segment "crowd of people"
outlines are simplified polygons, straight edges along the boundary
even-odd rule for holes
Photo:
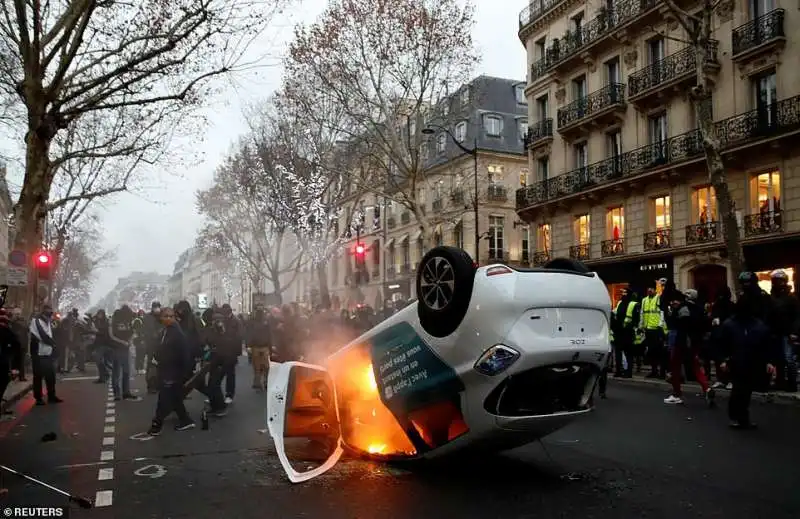
[[[712,303],[698,302],[697,290],[678,291],[673,283],[663,278],[640,299],[633,291],[624,291],[621,299],[612,312],[611,329],[613,355],[608,369],[615,377],[630,378],[634,369],[650,368],[649,378],[660,378],[672,382],[672,392],[663,402],[672,405],[683,403],[682,382],[698,381],[710,406],[714,405],[715,391],[723,388],[731,391],[728,410],[732,428],[747,429],[755,427],[749,416],[749,403],[754,390],[764,391],[777,390],[797,392],[797,355],[800,332],[800,301],[789,285],[787,274],[780,269],[771,273],[771,291],[768,295],[759,287],[756,273],[744,272],[739,277],[739,292],[734,303],[730,288],[723,289]],[[599,388],[600,397],[605,397],[606,380],[604,375]],[[716,380],[712,385],[709,380],[713,363]]]

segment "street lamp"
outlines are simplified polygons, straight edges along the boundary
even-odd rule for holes
[[[473,141],[473,146],[471,149],[466,147],[454,136],[450,130],[442,126],[430,123],[427,127],[421,130],[421,134],[430,135],[435,134],[434,128],[438,129],[446,133],[451,139],[454,144],[466,154],[471,155],[473,159],[474,187],[475,194],[474,205],[474,223],[475,259],[475,263],[479,264],[480,239],[479,224],[479,211],[478,198],[479,194],[478,173],[478,154],[477,135]]]

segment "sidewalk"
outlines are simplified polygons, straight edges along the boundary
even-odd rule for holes
[[[3,396],[3,401],[0,405],[0,411],[12,405],[25,396],[32,388],[32,383],[30,377],[26,382],[12,381]]]
[[[781,391],[776,391],[769,393],[753,393],[753,401],[768,403],[776,403],[788,405],[800,405],[800,392],[796,393],[789,393]],[[660,379],[646,379],[643,374],[634,374],[631,379],[617,378],[609,375],[609,382],[627,385],[635,385],[639,386],[646,385],[663,388],[665,391],[665,398],[672,387],[670,383]],[[688,392],[695,391],[699,394],[700,390],[699,384],[692,382],[683,384],[684,391]],[[727,399],[730,391],[723,389],[716,389],[716,398]]]

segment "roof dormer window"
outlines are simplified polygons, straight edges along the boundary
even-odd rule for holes
[[[485,129],[488,135],[498,137],[502,134],[503,125],[503,121],[499,116],[495,115],[486,115],[483,119]]]

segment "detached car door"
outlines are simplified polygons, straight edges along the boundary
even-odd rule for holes
[[[268,379],[267,427],[272,438],[280,461],[291,482],[298,483],[309,480],[327,471],[337,463],[343,453],[340,424],[333,381],[324,367],[297,362],[270,363]]]

